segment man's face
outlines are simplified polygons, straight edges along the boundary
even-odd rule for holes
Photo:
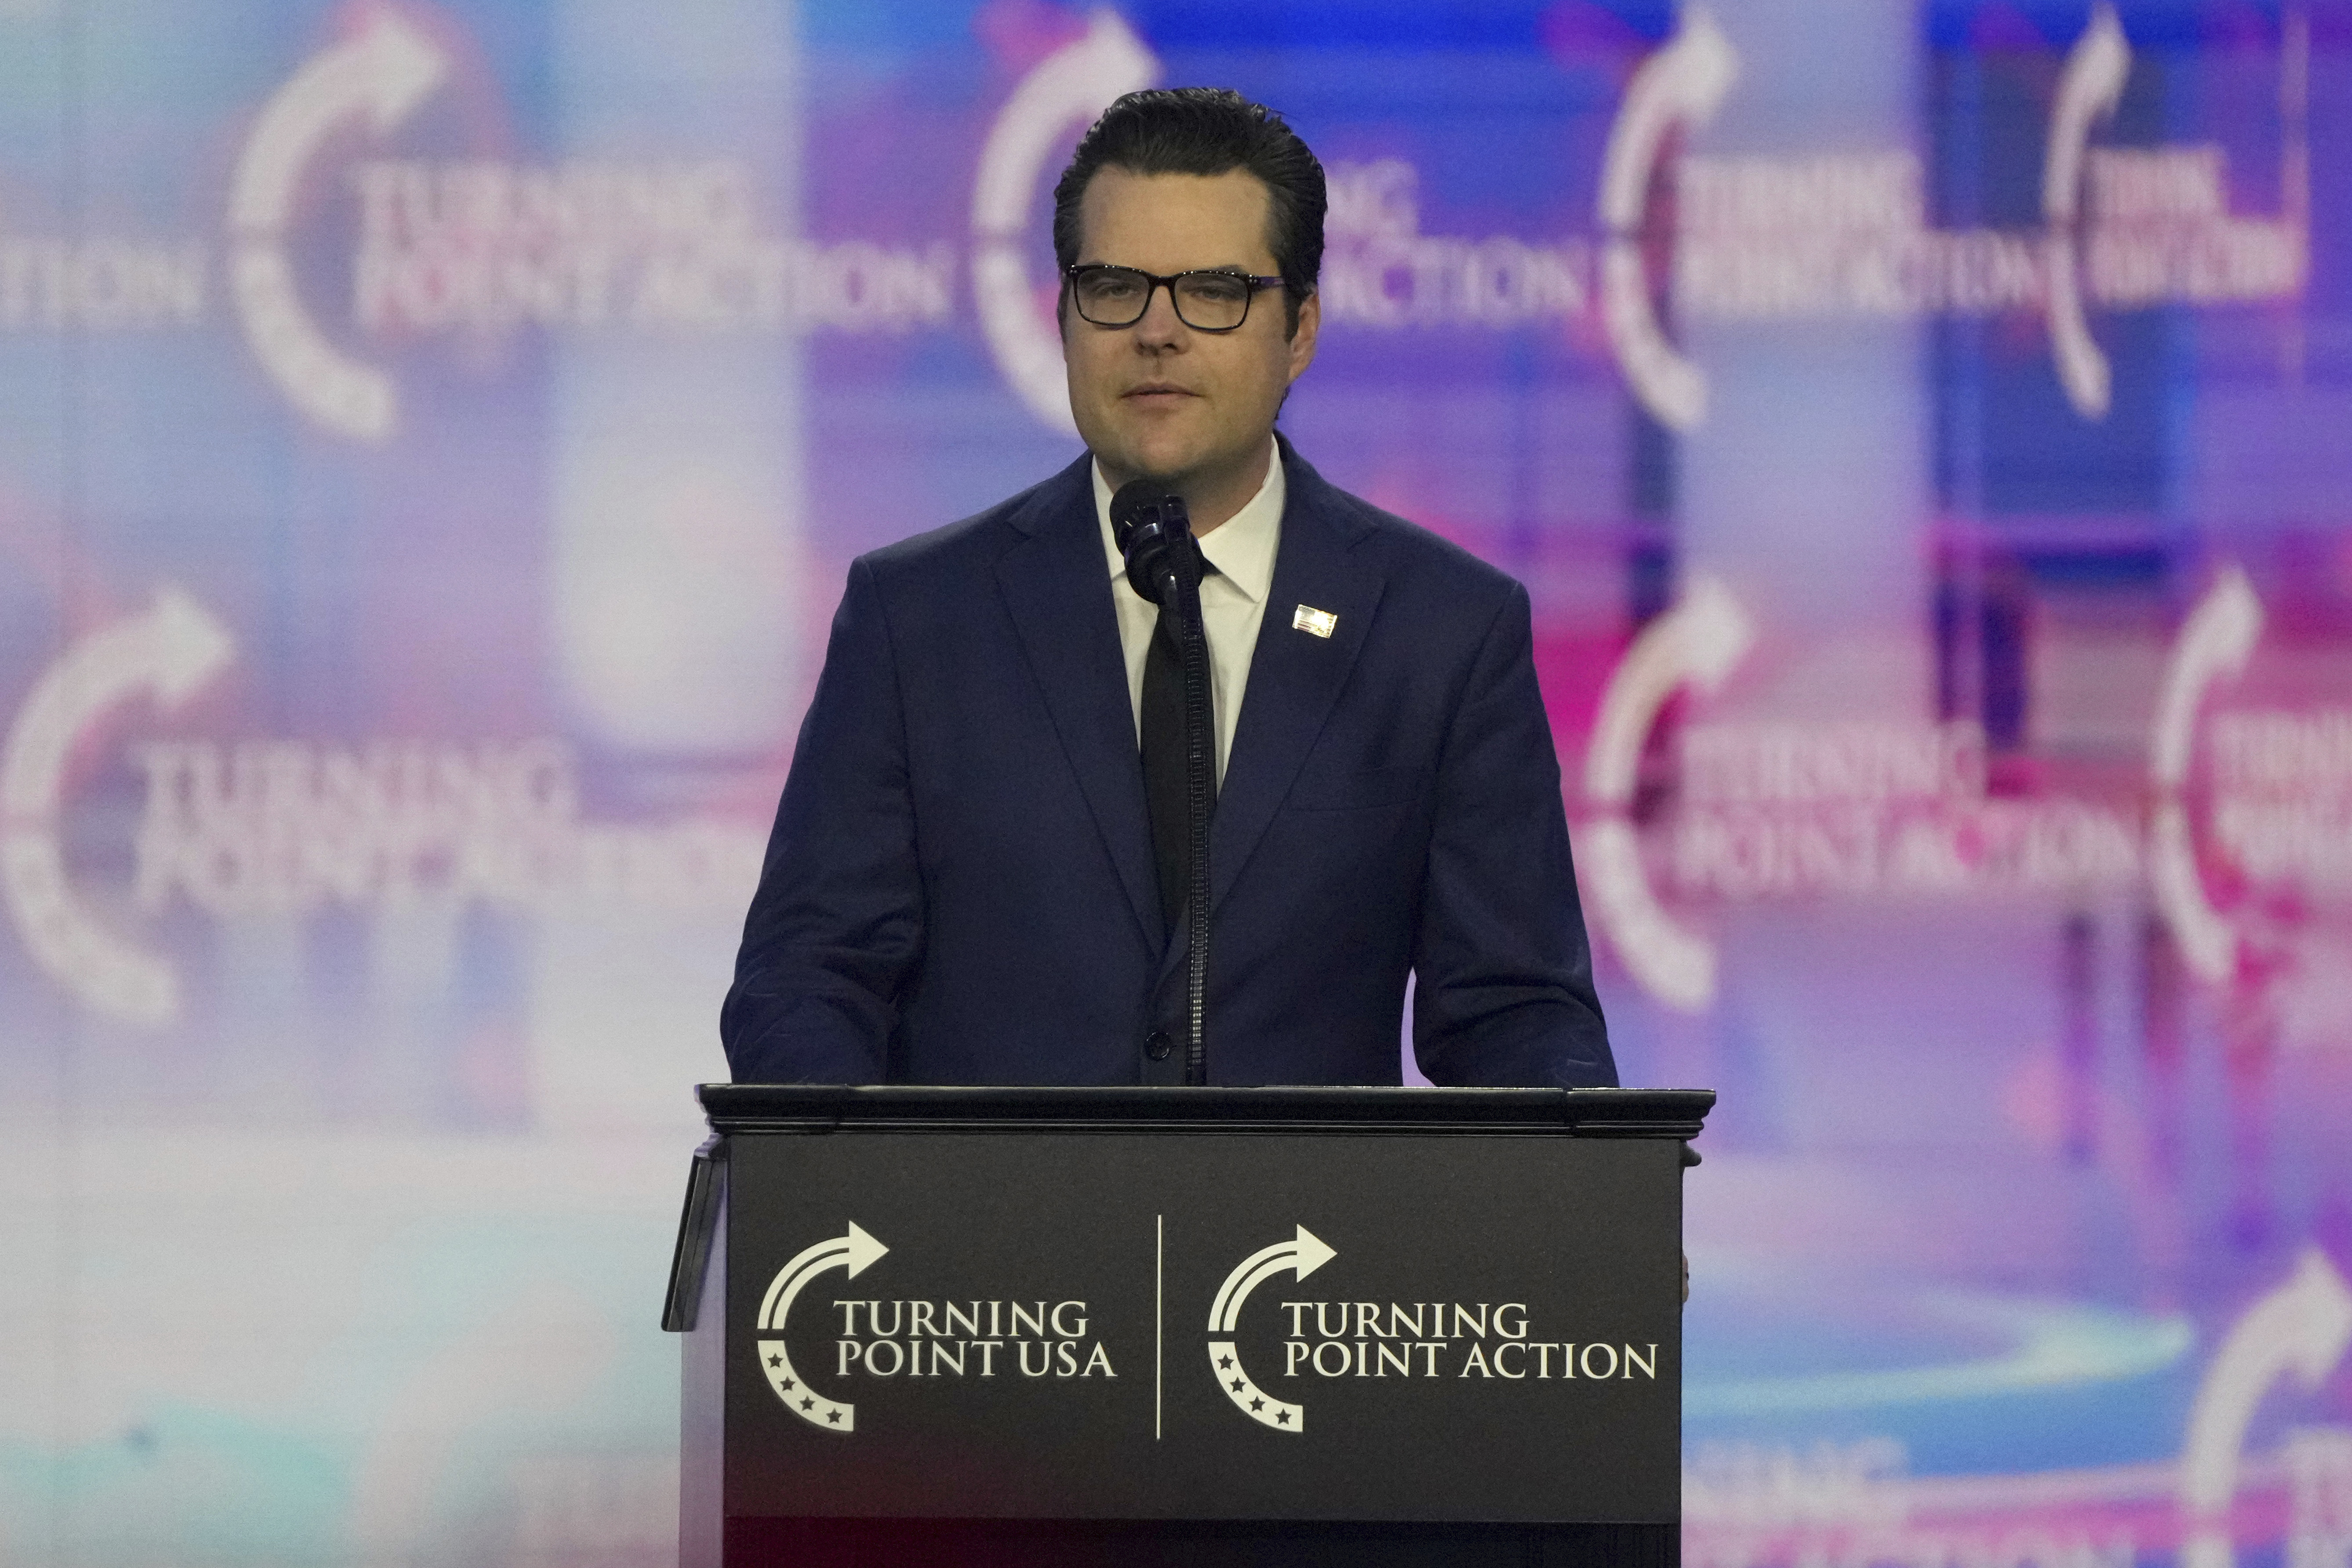
[[[1264,479],[1269,436],[1285,392],[1313,358],[1319,313],[1314,296],[1302,303],[1296,334],[1287,334],[1287,313],[1280,289],[1260,290],[1240,328],[1224,333],[1196,331],[1179,320],[1168,289],[1160,288],[1141,321],[1120,330],[1097,327],[1065,302],[1063,337],[1071,403],[1077,427],[1114,488],[1139,476],[1164,481],[1188,500],[1198,527],[1214,526],[1247,502]],[[1143,174],[1108,166],[1095,174],[1081,199],[1079,263],[1127,266],[1160,276],[1214,268],[1268,277],[1279,270],[1268,243],[1269,195],[1264,182],[1242,170],[1214,175]]]

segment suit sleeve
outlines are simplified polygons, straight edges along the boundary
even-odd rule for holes
[[[1450,723],[1438,770],[1433,826],[1416,942],[1413,1035],[1417,1061],[1433,1084],[1489,1087],[1611,1087],[1618,1081],[1597,994],[1569,847],[1559,764],[1533,665],[1530,607],[1526,591],[1515,584],[1481,645]]]
[[[832,631],[824,670],[801,731],[721,1018],[722,1039],[736,1082],[883,1082],[899,996],[921,953],[924,912],[899,679],[889,627],[871,565],[855,563]]]

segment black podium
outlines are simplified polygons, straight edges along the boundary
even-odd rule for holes
[[[682,1568],[775,1563],[1675,1563],[1679,1516],[1681,1178],[1711,1091],[1338,1089],[1085,1089],[707,1086],[699,1091],[714,1133],[695,1158],[664,1323],[683,1335]]]

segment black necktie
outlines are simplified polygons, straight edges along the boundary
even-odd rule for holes
[[[1148,648],[1140,701],[1141,759],[1165,929],[1173,937],[1181,918],[1191,873],[1184,724],[1182,658],[1176,634],[1176,615],[1172,608],[1162,608]],[[1215,574],[1216,568],[1202,558],[1203,578]],[[1213,810],[1217,793],[1213,770],[1210,799]],[[1215,729],[1212,695],[1212,736]]]

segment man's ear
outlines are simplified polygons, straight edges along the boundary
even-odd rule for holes
[[[1314,359],[1319,330],[1319,291],[1311,293],[1299,304],[1297,326],[1289,338],[1289,380],[1294,381],[1306,371]]]

